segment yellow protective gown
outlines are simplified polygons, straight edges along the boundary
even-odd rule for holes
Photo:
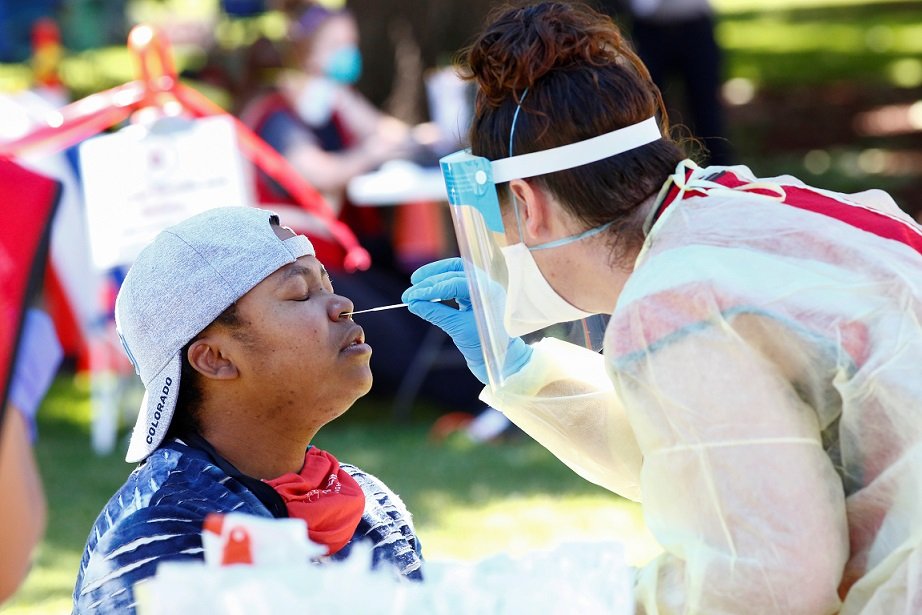
[[[537,343],[531,363],[497,390],[485,389],[482,396],[586,479],[643,503],[644,519],[666,552],[637,572],[638,613],[922,614],[922,255],[912,246],[920,231],[880,190],[848,196],[812,189],[791,177],[755,180],[745,167],[699,169],[690,164],[673,176],[680,193],[652,227],[606,331],[604,357],[552,338]],[[721,170],[746,186],[731,190],[705,180]],[[820,203],[819,212],[781,201]]]

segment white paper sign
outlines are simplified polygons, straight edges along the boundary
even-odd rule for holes
[[[132,125],[114,134],[96,137],[81,144],[79,154],[93,264],[102,269],[132,263],[138,254],[162,229],[208,209],[225,206],[243,206],[252,204],[250,179],[241,157],[232,120],[225,115],[201,119],[165,118],[149,129]]]

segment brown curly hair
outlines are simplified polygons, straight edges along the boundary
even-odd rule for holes
[[[652,143],[590,164],[530,179],[555,196],[575,217],[591,228],[610,222],[614,259],[623,250],[638,246],[643,240],[637,207],[656,192],[685,155],[680,146],[669,137],[668,118],[659,89],[654,85],[648,71],[611,19],[580,3],[544,2],[525,6],[506,5],[493,11],[484,30],[462,54],[462,73],[478,85],[470,141],[473,153],[493,160],[510,156],[510,130],[517,107],[521,104],[512,146],[515,155],[553,148],[591,138],[657,116],[664,137]],[[508,201],[508,191],[500,190],[502,201]]]

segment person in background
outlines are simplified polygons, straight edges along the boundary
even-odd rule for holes
[[[8,398],[0,427],[0,491],[3,495],[3,504],[0,508],[0,542],[3,546],[3,564],[0,568],[0,605],[12,596],[25,578],[30,566],[32,553],[44,534],[47,510],[42,484],[32,448],[37,438],[36,414],[61,362],[62,353],[51,319],[42,311],[32,307],[27,312],[13,370]]]
[[[354,176],[373,170],[387,160],[427,155],[427,145],[435,137],[422,127],[413,128],[377,109],[353,87],[361,72],[357,22],[348,9],[331,9],[315,3],[292,11],[289,53],[275,47],[267,40],[260,40],[252,47],[247,62],[250,87],[255,90],[239,114],[243,122],[294,165],[298,172],[323,194],[372,256],[372,267],[366,271],[347,273],[341,269],[342,254],[337,244],[312,231],[303,211],[278,205],[293,202],[283,190],[262,173],[256,175],[258,202],[278,211],[285,224],[311,235],[319,257],[336,277],[337,285],[361,309],[397,303],[411,270],[421,262],[405,263],[394,243],[393,208],[358,207],[347,202],[346,185]],[[403,309],[370,315],[363,323],[380,350],[371,358],[375,378],[374,397],[391,397],[399,391],[409,371],[419,364],[416,353],[425,346],[426,326]],[[448,411],[477,412],[484,407],[477,399],[479,384],[460,363],[442,361],[443,365],[428,372],[420,388],[420,396]],[[422,220],[408,219],[413,233],[431,233]],[[440,203],[418,203],[412,207],[440,208]],[[445,254],[432,254],[425,261]]]
[[[258,89],[244,105],[239,116],[264,139],[286,157],[305,178],[326,197],[335,210],[339,211],[345,205],[345,188],[351,178],[375,169],[388,160],[412,158],[424,152],[426,144],[435,141],[432,125],[411,126],[382,112],[354,88],[362,72],[358,25],[352,13],[345,8],[331,9],[312,3],[292,16],[287,52],[272,49],[265,40],[252,50],[248,65],[251,72],[264,72],[266,77],[250,79],[251,86]]]
[[[327,558],[345,559],[356,542],[368,541],[375,561],[410,579],[422,579],[422,552],[408,512],[399,498],[380,480],[310,444],[319,429],[348,410],[371,387],[370,348],[362,328],[342,313],[353,311],[352,301],[334,292],[331,280],[307,238],[279,225],[278,217],[263,209],[241,207],[213,209],[164,230],[143,250],[127,274],[116,301],[116,325],[124,347],[146,388],[125,460],[140,464],[100,513],[88,537],[73,593],[75,613],[132,613],[135,607],[134,584],[155,574],[158,562],[203,559],[201,528],[209,512],[237,512],[271,518],[292,517],[305,519],[309,538],[327,548]]]
[[[881,189],[845,194],[810,186],[791,176],[760,178],[745,167],[698,167],[672,138],[662,99],[646,68],[611,19],[579,3],[543,2],[499,7],[465,55],[466,64],[479,89],[471,135],[471,153],[508,172],[496,186],[497,206],[486,209],[495,241],[485,249],[465,243],[462,252],[470,261],[487,252],[509,282],[500,293],[476,291],[474,309],[454,310],[433,300],[451,299],[470,307],[472,266],[457,259],[432,263],[415,272],[404,296],[411,311],[446,329],[474,371],[495,375],[482,396],[586,479],[642,503],[645,521],[664,551],[635,575],[638,613],[909,614],[922,610],[922,379],[922,229]],[[520,335],[597,314],[609,315],[603,355],[547,337],[529,346]],[[476,325],[493,324],[482,346]]]
[[[602,5],[609,14],[620,16],[626,14],[631,25],[630,33],[637,52],[660,89],[674,119],[678,111],[684,112],[679,115],[704,146],[703,156],[710,164],[725,165],[733,163],[733,151],[727,136],[724,106],[721,99],[723,55],[715,36],[715,16],[710,0],[602,0]]]

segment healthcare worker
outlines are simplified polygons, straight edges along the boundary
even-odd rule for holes
[[[467,68],[479,87],[469,154],[462,152],[442,160],[462,258],[432,263],[418,270],[404,296],[411,311],[447,331],[486,387],[482,396],[586,479],[643,503],[645,519],[665,551],[637,573],[636,596],[640,613],[860,613],[922,613],[922,254],[922,232],[884,192],[845,195],[807,186],[793,177],[757,179],[745,166],[698,168],[670,138],[661,99],[645,68],[610,20],[579,4],[543,3],[500,11],[466,53]],[[603,354],[534,331],[561,321],[580,321],[593,314],[609,315]],[[431,301],[455,297],[461,309]]]

